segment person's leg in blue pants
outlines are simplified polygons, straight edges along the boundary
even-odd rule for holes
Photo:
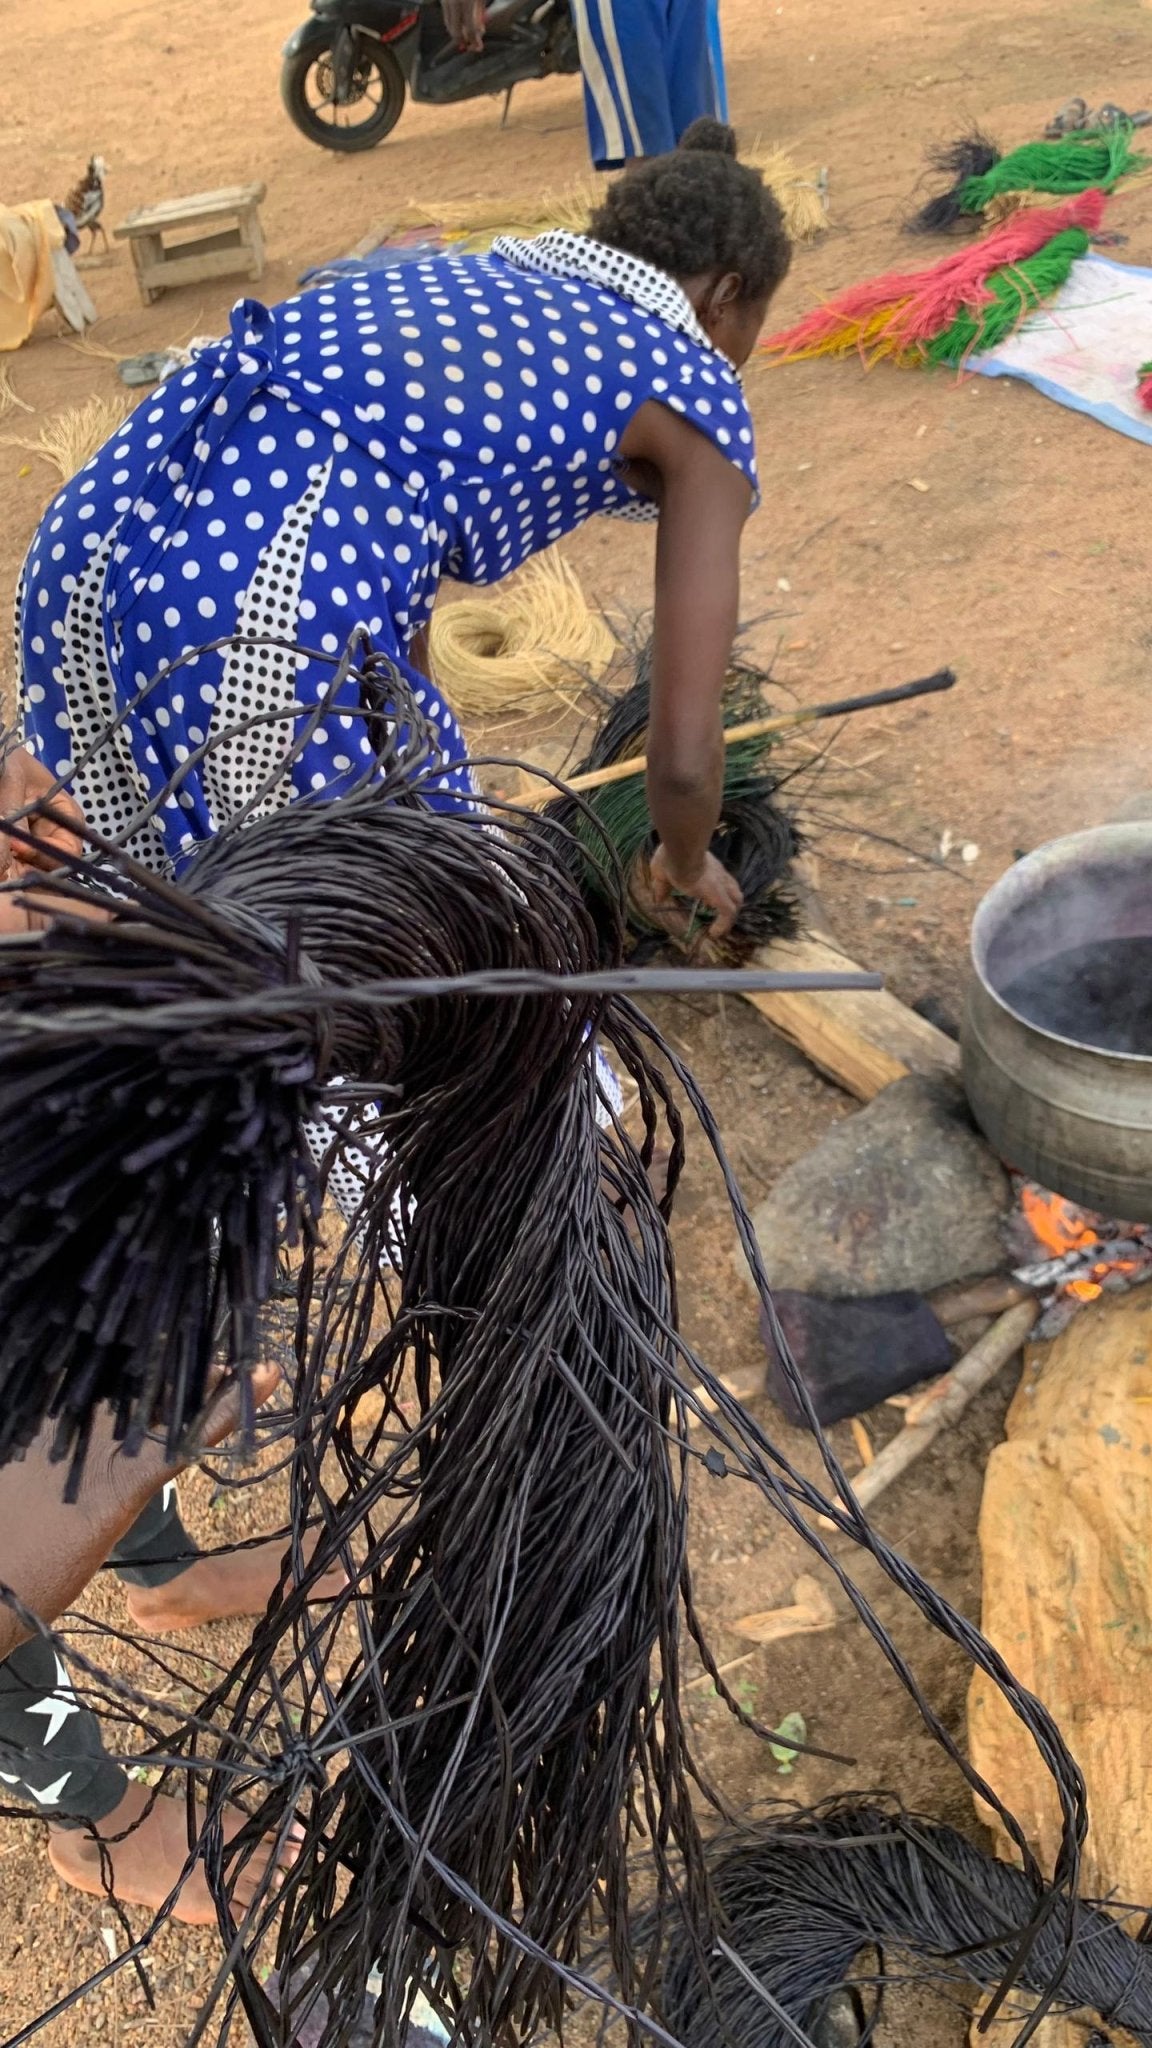
[[[686,128],[701,115],[717,115],[720,105],[710,15],[718,0],[573,0],[584,80],[590,151],[597,169],[615,168],[632,158],[661,154],[674,148]]]
[[[722,61],[717,69],[720,49],[718,0],[667,0],[666,72],[671,113],[676,143],[694,121],[703,116],[725,120]]]
[[[712,63],[716,118],[726,123],[729,117],[726,78],[721,29],[719,0],[708,0],[708,26],[709,44]]]

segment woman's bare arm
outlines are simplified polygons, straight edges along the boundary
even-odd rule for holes
[[[749,482],[712,442],[664,406],[651,401],[639,409],[622,440],[621,451],[636,483],[651,489],[644,473],[654,471],[661,514],[657,546],[652,691],[647,747],[649,808],[662,844],[652,868],[658,895],[674,888],[714,907],[716,932],[727,930],[741,903],[739,887],[708,851],[719,818],[723,780],[723,729],[720,707],[739,615],[739,548],[751,501]]]

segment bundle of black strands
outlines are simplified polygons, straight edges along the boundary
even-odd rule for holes
[[[793,937],[798,927],[798,905],[790,880],[791,864],[802,847],[796,820],[779,804],[780,792],[795,773],[777,775],[769,763],[777,738],[769,734],[758,740],[736,741],[726,748],[722,816],[710,849],[739,880],[745,901],[719,955],[736,960],[773,938]],[[563,798],[548,808],[567,827],[582,854],[578,870],[593,908],[606,904],[613,919],[618,907],[617,867],[629,876],[648,858],[656,842],[642,774],[588,792],[582,805]],[[577,773],[593,771],[645,753],[651,690],[651,642],[634,655],[634,682],[619,696],[612,698]],[[761,672],[742,662],[732,669],[723,707],[724,724],[729,727],[767,715]],[[629,893],[626,913],[633,961],[641,961],[669,943],[669,929],[655,920],[635,894]],[[605,842],[616,858],[606,871],[604,863]]]
[[[879,1996],[861,2039],[871,2039],[883,1986],[910,1973],[889,1963],[890,1952],[923,1968],[912,1973],[942,1988],[995,1986],[1011,1968],[1025,1930],[1034,1920],[1041,1899],[1033,1876],[989,1855],[952,1829],[882,1805],[838,1802],[747,1827],[744,1839],[717,1856],[712,1868],[717,1937],[708,1958],[680,1937],[669,1956],[663,1984],[663,2019],[686,2048],[789,2048],[806,2040],[832,1995],[846,1987],[873,1985]],[[1086,2012],[1152,2043],[1152,1949],[1103,1911],[1085,1903],[1077,1908],[1074,1946],[1057,2002],[1062,2010]],[[1016,1978],[1023,1991],[1043,1991],[1060,1969],[1062,1937],[1050,1923],[1043,1926]],[[859,1957],[868,1950],[878,1959],[874,1973],[858,1974]]]
[[[94,1407],[108,1401],[130,1438],[159,1419],[176,1443],[194,1426],[216,1330],[227,1370],[244,1373],[271,1270],[276,1209],[301,1233],[284,1576],[248,1647],[189,1715],[155,1706],[153,1755],[186,1778],[190,1836],[217,1904],[223,1959],[187,2043],[196,2048],[222,1995],[221,2042],[240,2006],[259,2048],[281,2048],[320,2013],[322,2048],[339,2048],[361,2023],[366,1985],[379,1970],[375,2041],[397,2048],[417,1992],[434,2002],[460,2043],[525,2041],[581,1988],[667,2044],[654,2012],[668,1930],[682,1925],[707,1956],[716,1926],[695,1798],[727,1810],[693,1758],[678,1691],[685,1630],[731,1712],[762,1738],[719,1674],[694,1605],[685,1541],[691,1477],[750,1484],[827,1561],[927,1725],[1020,1850],[1033,1899],[1005,1976],[1020,1976],[1041,1939],[1050,1994],[1074,1950],[1084,1785],[1053,1723],[974,1628],[869,1527],[778,1338],[827,1472],[823,1488],[798,1471],[681,1338],[668,1224],[683,1157],[685,1101],[724,1175],[736,1229],[771,1313],[757,1242],[709,1109],[691,1076],[630,997],[603,991],[630,978],[583,903],[561,824],[509,810],[496,830],[425,808],[426,741],[394,678],[382,717],[379,664],[353,646],[337,674],[369,698],[380,776],[331,801],[302,801],[221,834],[173,885],[102,845],[56,885],[62,915],[37,935],[0,944],[0,1407],[8,1452],[54,1415],[62,1454],[81,1456]],[[818,1530],[821,1515],[870,1555],[919,1612],[995,1679],[1033,1734],[1057,1789],[1064,1831],[1049,1884],[1002,1799],[967,1765],[878,1618]],[[321,1108],[334,1131],[323,1171],[360,1165],[364,1195],[345,1233],[321,1256],[318,1177],[304,1125]],[[637,1141],[617,1120],[598,1128],[591,1032],[637,1084]],[[230,1903],[233,1878],[262,1839],[303,1831],[281,1891],[266,1877],[244,1913]],[[611,1984],[593,1984],[581,1968],[591,1918],[611,1961]],[[644,1931],[636,1931],[633,1851],[643,1844]],[[319,1579],[339,1563],[347,1588],[314,1606]],[[648,1177],[660,1138],[671,1160],[659,1197]],[[400,1215],[400,1274],[383,1271]],[[163,1914],[100,1978],[140,1953]],[[226,1843],[226,1804],[249,1816]],[[275,2005],[261,1986],[269,1963],[278,1969]],[[115,903],[105,922],[68,914]]]
[[[926,155],[928,170],[948,180],[947,188],[925,203],[905,224],[907,232],[922,234],[945,234],[960,226],[971,226],[972,208],[963,204],[964,189],[970,179],[985,177],[1002,159],[998,145],[978,129],[973,129],[969,134],[931,148]]]

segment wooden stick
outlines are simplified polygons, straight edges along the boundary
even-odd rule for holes
[[[738,1382],[732,1380],[723,1375],[716,1376],[726,1392],[743,1405],[764,1390],[764,1376],[762,1371],[754,1380]],[[704,1390],[695,1390],[695,1400],[701,1413],[694,1408],[688,1414],[688,1426],[692,1427],[703,1421],[704,1416],[716,1412],[721,1404]]]
[[[786,713],[749,721],[726,729],[723,736],[725,748],[741,741],[765,737],[792,727],[951,689],[957,681],[952,671],[946,669],[904,685],[859,697],[802,707]],[[586,792],[643,774],[648,766],[647,755],[641,755],[569,778],[563,788],[575,792]],[[523,799],[523,808],[540,808],[562,792],[550,787],[544,793]]]
[[[752,1650],[717,1667],[718,1674],[722,1677],[753,1660],[757,1651]],[[711,1674],[706,1672],[688,1681],[684,1687],[684,1692],[691,1692],[715,1684]]]
[[[746,1615],[725,1624],[733,1631],[763,1646],[797,1635],[821,1632],[837,1625],[839,1616],[822,1585],[809,1575],[801,1575],[794,1584],[792,1604]]]
[[[1030,1290],[1006,1275],[994,1275],[984,1279],[955,1284],[927,1296],[928,1304],[943,1327],[947,1328],[979,1316],[998,1316],[1011,1307],[1030,1298]]]
[[[877,1455],[873,1463],[853,1483],[854,1496],[861,1507],[867,1507],[922,1454],[946,1427],[950,1427],[1023,1345],[1039,1313],[1039,1303],[1034,1298],[1010,1308],[950,1372],[942,1377],[916,1405],[922,1418],[914,1424],[907,1422],[898,1436]]]

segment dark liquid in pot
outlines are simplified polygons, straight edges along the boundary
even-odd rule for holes
[[[1124,1054],[1152,1054],[1152,937],[1102,939],[1066,951],[1032,967],[1018,977],[1001,985],[1002,996],[1012,1009],[1034,1025],[1087,1046]]]

